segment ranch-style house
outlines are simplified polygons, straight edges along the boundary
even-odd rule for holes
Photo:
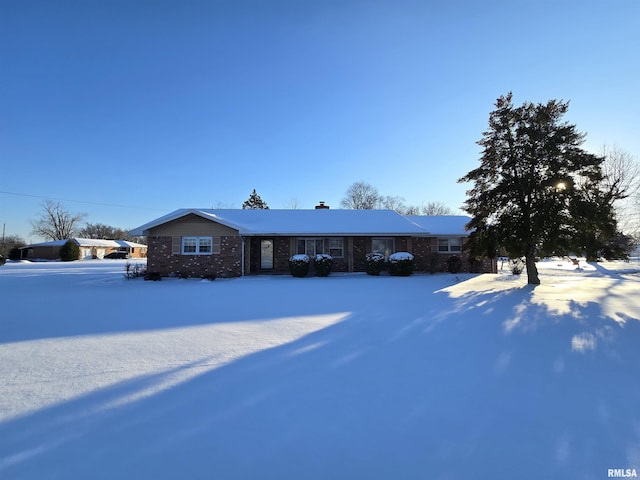
[[[179,209],[132,230],[131,235],[148,237],[147,270],[165,276],[201,277],[211,275],[219,277],[237,277],[250,274],[288,273],[288,260],[292,255],[303,253],[313,257],[320,253],[330,254],[334,260],[333,272],[365,272],[365,255],[370,252],[380,252],[387,257],[394,252],[404,251],[414,254],[415,271],[426,271],[435,254],[439,271],[446,271],[446,259],[452,255],[461,256],[465,271],[495,272],[495,263],[489,259],[471,262],[462,247],[468,234],[464,228],[471,218],[464,216],[404,216],[390,210],[333,210],[321,204],[313,210],[241,209]]]

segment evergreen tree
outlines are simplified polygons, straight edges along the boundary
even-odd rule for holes
[[[261,199],[254,188],[252,192],[247,201],[245,201],[242,206],[242,209],[269,209],[268,204]]]
[[[579,133],[574,125],[561,121],[568,108],[568,102],[551,100],[545,104],[526,103],[515,108],[510,94],[499,97],[489,118],[489,128],[478,143],[483,149],[479,165],[458,182],[473,182],[473,187],[468,191],[464,209],[473,217],[467,228],[474,229],[467,244],[473,255],[495,256],[499,249],[514,257],[525,257],[528,281],[531,285],[540,283],[535,263],[536,257],[573,252],[593,255],[616,234],[616,223],[611,196],[605,193],[601,165],[603,158],[586,152],[580,148],[584,140],[584,134]]]
[[[79,259],[80,253],[80,249],[77,243],[73,240],[69,240],[60,248],[60,257],[62,261],[74,261]]]

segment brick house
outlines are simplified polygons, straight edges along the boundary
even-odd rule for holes
[[[472,268],[462,246],[468,234],[464,227],[471,218],[464,216],[403,216],[391,210],[334,210],[325,208],[310,210],[179,209],[130,231],[131,235],[146,236],[148,245],[147,269],[165,276],[172,275],[234,277],[250,274],[288,272],[288,259],[292,254],[305,253],[311,256],[320,253],[329,253],[334,259],[334,272],[357,272],[365,270],[365,255],[370,252],[380,252],[387,256],[394,252],[405,251],[414,254],[416,271],[426,271],[433,253],[437,258],[440,271],[445,271],[447,257],[454,255],[462,257],[464,269]],[[481,271],[493,271],[491,262],[475,267]]]
[[[127,254],[133,258],[146,258],[147,246],[142,244],[121,240],[86,239],[84,238],[71,238],[70,240],[76,243],[79,248],[79,260],[96,258],[101,260],[104,256],[114,252],[122,252]],[[21,258],[26,259],[32,259],[55,260],[60,258],[60,251],[62,247],[68,240],[57,240],[33,244],[20,248],[21,252]]]

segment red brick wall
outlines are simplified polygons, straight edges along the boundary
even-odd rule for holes
[[[414,256],[414,266],[416,271],[428,271],[429,265],[429,257],[432,252],[432,243],[430,238],[412,238],[412,250],[411,252]]]
[[[148,236],[148,248],[147,271],[152,272],[158,272],[163,276],[183,276],[200,278],[205,275],[213,275],[224,278],[242,276],[242,251],[241,238],[237,236],[221,236],[221,254],[203,255],[172,255],[172,236]]]
[[[151,272],[155,271],[164,276],[181,275],[198,278],[212,273],[218,277],[236,277],[242,275],[242,245],[240,236],[221,236],[221,253],[209,255],[172,255],[172,236],[149,236],[147,269]],[[437,262],[436,272],[447,272],[447,259],[453,255],[461,256],[463,272],[468,272],[473,269],[467,253],[455,254],[445,254],[437,253],[437,240],[432,238],[417,238],[395,237],[395,251],[407,251],[414,255],[415,272],[429,272],[432,253]],[[349,255],[352,255],[353,269],[356,273],[365,271],[365,255],[371,251],[371,237],[352,237],[353,249],[352,253],[348,250],[349,240],[344,238],[344,258],[334,258],[334,272],[348,272]],[[274,237],[274,272],[288,273],[288,259],[291,254],[291,237]],[[259,239],[255,238],[251,243],[251,272],[257,272],[259,265]],[[486,273],[495,272],[494,260],[484,259],[474,266],[473,270]]]
[[[353,237],[353,271],[359,272],[366,271],[366,254],[370,252],[371,248],[371,239],[363,237]]]
[[[274,237],[274,272],[289,272],[289,267],[288,260],[291,255],[291,241],[290,237]]]

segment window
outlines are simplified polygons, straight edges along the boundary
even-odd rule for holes
[[[185,254],[197,254],[198,238],[196,237],[186,237],[182,239],[182,253]]]
[[[372,238],[372,253],[380,253],[384,255],[386,260],[395,250],[394,238]]]
[[[197,253],[204,254],[211,254],[212,252],[212,246],[213,242],[211,237],[201,237],[199,240],[199,252]]]
[[[438,241],[438,253],[460,253],[462,250],[462,243],[461,238],[439,238]]]
[[[340,258],[344,257],[343,238],[329,238],[328,242],[329,246],[329,255],[335,258]]]
[[[301,254],[306,254],[311,257],[315,256],[317,254],[324,253],[324,243],[323,239],[311,238],[298,238],[297,243],[297,249],[296,253]]]
[[[182,237],[182,246],[181,253],[184,255],[203,255],[220,254],[220,237]]]

